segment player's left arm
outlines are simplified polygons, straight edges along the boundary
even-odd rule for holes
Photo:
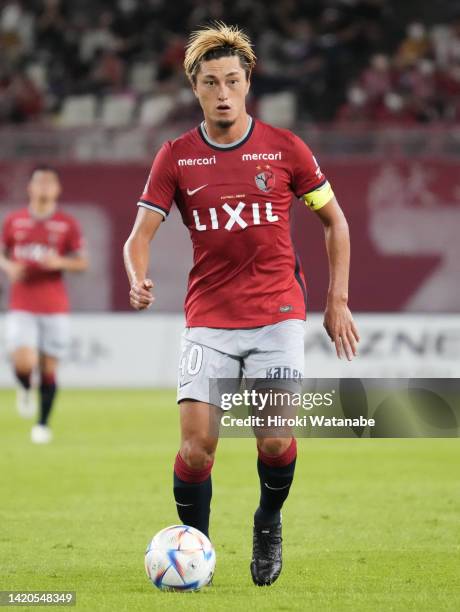
[[[298,137],[292,134],[290,148],[292,168],[292,177],[291,184],[293,193],[304,201],[307,207],[318,215],[324,227],[326,244],[329,263],[329,285],[327,303],[324,318],[324,326],[331,339],[335,344],[337,355],[340,359],[344,354],[350,361],[356,354],[359,335],[348,306],[348,284],[350,257],[350,241],[347,221],[334,195],[332,188],[308,146]]]
[[[335,344],[337,355],[340,359],[344,354],[350,361],[357,353],[357,344],[359,340],[359,334],[348,306],[348,288],[350,257],[350,242],[348,226],[345,216],[334,195],[326,204],[314,210],[323,224],[329,264],[329,284],[326,307],[324,317],[324,326],[331,340]]]

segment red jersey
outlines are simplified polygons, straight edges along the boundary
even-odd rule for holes
[[[293,196],[302,197],[310,208],[318,209],[334,196],[330,187],[306,144],[288,130],[277,128],[251,118],[246,133],[240,140],[229,145],[216,144],[207,136],[204,123],[173,141],[166,141],[155,158],[144,191],[138,204],[166,216],[175,201],[193,242],[194,264],[190,273],[185,306],[187,327],[248,328],[271,324],[287,319],[306,319],[306,291],[304,277],[292,243],[290,231],[290,212]]]
[[[8,257],[13,260],[25,264],[26,268],[25,278],[11,285],[9,308],[13,310],[21,310],[36,313],[59,313],[68,312],[69,308],[68,298],[61,271],[50,271],[44,268],[41,263],[44,258],[51,255],[57,255],[62,256],[79,251],[82,247],[82,238],[79,226],[75,219],[69,215],[60,211],[56,211],[51,215],[45,218],[37,218],[32,215],[27,207],[9,215],[5,220],[2,232],[2,246]]]

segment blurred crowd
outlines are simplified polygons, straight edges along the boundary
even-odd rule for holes
[[[460,117],[460,17],[448,25],[437,25],[428,29],[420,22],[409,23],[405,36],[392,54],[376,53],[370,59],[369,64],[358,77],[353,80],[347,91],[347,100],[338,111],[337,120],[344,123],[365,123],[374,122],[397,125],[407,126],[436,121],[458,121]]]
[[[375,121],[407,124],[437,120],[456,120],[460,109],[460,18],[450,24],[427,27],[417,21],[408,25],[406,35],[395,18],[391,0],[279,0],[269,3],[259,0],[183,0],[179,3],[162,0],[3,0],[0,6],[0,123],[50,120],[57,117],[67,97],[88,94],[101,98],[108,95],[127,94],[139,99],[154,94],[176,95],[187,87],[182,67],[187,32],[212,20],[221,20],[244,27],[255,43],[258,62],[253,78],[252,104],[265,95],[288,90],[295,96],[298,119],[347,123]]]

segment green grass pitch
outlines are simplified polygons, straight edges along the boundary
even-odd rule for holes
[[[62,390],[54,418],[55,441],[47,447],[35,447],[29,441],[30,422],[22,420],[15,414],[13,391],[0,391],[0,590],[76,590],[78,611],[137,611],[304,610],[321,611],[460,610],[460,439],[427,440],[300,440],[296,479],[284,511],[284,570],[279,580],[270,588],[255,588],[250,579],[251,521],[258,497],[254,441],[249,439],[222,439],[215,464],[211,533],[218,557],[214,585],[198,593],[160,593],[147,581],[142,563],[146,544],[157,530],[178,522],[172,497],[172,462],[178,447],[178,414],[172,391],[84,390]]]

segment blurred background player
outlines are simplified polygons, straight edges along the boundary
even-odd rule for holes
[[[73,217],[57,209],[57,201],[61,192],[60,180],[56,170],[48,166],[40,166],[33,169],[28,186],[29,206],[8,215],[3,224],[0,257],[0,267],[6,274],[11,284],[9,306],[6,323],[6,345],[18,384],[17,395],[17,408],[22,417],[32,417],[36,411],[36,403],[32,383],[33,372],[38,369],[40,381],[38,423],[31,429],[31,440],[36,443],[47,443],[53,438],[48,423],[56,392],[56,372],[58,361],[63,355],[68,341],[69,327],[68,315],[69,303],[62,272],[83,272],[88,264],[78,223]]]
[[[294,195],[314,211],[324,225],[330,276],[324,325],[340,357],[354,358],[359,337],[348,306],[349,241],[348,226],[332,190],[308,147],[294,134],[254,119],[246,113],[246,100],[250,87],[250,76],[256,60],[249,38],[239,29],[220,23],[193,32],[186,50],[184,68],[205,116],[202,124],[173,141],[167,141],[157,155],[139,205],[137,219],[125,249],[125,262],[131,285],[131,305],[139,311],[153,304],[152,281],[147,276],[149,245],[162,221],[167,217],[174,199],[189,230],[194,249],[194,266],[190,274],[185,306],[186,320],[177,396],[180,407],[181,447],[174,465],[174,494],[181,522],[196,527],[208,535],[211,494],[211,472],[219,435],[209,430],[216,400],[210,396],[210,382],[214,379],[234,379],[236,392],[242,377],[261,380],[262,389],[277,387],[280,378],[301,381],[304,368],[304,326],[306,314],[306,290],[302,271],[290,237],[290,213]],[[257,438],[260,503],[254,515],[253,546],[251,573],[255,585],[272,585],[281,572],[281,509],[293,481],[297,453],[295,437],[271,434]]]

